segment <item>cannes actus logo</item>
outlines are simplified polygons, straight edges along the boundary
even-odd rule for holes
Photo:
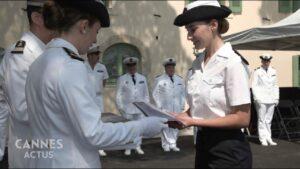
[[[54,156],[54,151],[60,149],[64,148],[63,147],[62,139],[43,139],[29,140],[17,139],[15,143],[16,148],[22,150],[24,153],[24,158],[34,158],[32,159],[41,158],[53,158]]]

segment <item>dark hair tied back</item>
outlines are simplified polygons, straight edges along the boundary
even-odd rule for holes
[[[64,17],[64,13],[62,8],[58,5],[60,4],[55,3],[55,1],[47,1],[44,5],[42,13],[43,15],[45,27],[51,30],[59,30],[59,29],[61,26],[62,21]]]
[[[44,21],[45,27],[51,30],[55,30],[61,32],[65,32],[69,31],[72,26],[76,24],[79,20],[83,19],[87,19],[89,22],[89,26],[92,26],[98,19],[87,12],[84,12],[77,9],[71,6],[62,6],[55,0],[50,0],[52,1],[48,1],[44,4],[43,11],[42,10]]]
[[[221,18],[223,19],[218,20],[218,24],[219,24],[218,28],[218,32],[221,34],[222,34],[226,33],[229,29],[229,23],[225,18]]]

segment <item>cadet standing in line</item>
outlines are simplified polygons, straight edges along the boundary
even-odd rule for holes
[[[166,119],[154,117],[147,117],[138,121],[123,123],[103,123],[99,117],[101,112],[95,101],[95,96],[92,84],[88,81],[88,72],[80,55],[86,54],[89,47],[96,42],[97,35],[101,28],[110,27],[110,21],[108,12],[103,2],[99,0],[55,0],[45,2],[42,12],[44,17],[46,27],[61,32],[60,36],[50,42],[42,55],[31,64],[26,83],[26,99],[28,107],[29,119],[32,136],[31,142],[49,142],[45,145],[37,145],[32,149],[28,150],[30,154],[35,155],[35,158],[30,158],[30,166],[27,168],[101,168],[101,163],[99,157],[98,150],[110,147],[132,144],[141,136],[150,137],[160,133],[166,126]],[[43,156],[39,156],[41,152]]]
[[[175,59],[171,58],[167,58],[163,63],[165,69],[165,73],[156,77],[155,80],[152,95],[156,105],[158,108],[166,112],[174,112],[179,113],[184,111],[185,103],[185,88],[183,78],[175,74],[175,69],[176,63]],[[171,150],[176,151],[180,151],[176,144],[179,132],[178,129],[171,128],[167,128],[163,130],[161,137],[161,141],[162,147],[165,152],[169,152],[171,148]]]
[[[1,89],[4,94],[3,98],[0,100],[6,100],[8,105],[2,103],[0,108],[2,113],[4,110],[9,108],[9,115],[6,117],[9,118],[9,133],[8,152],[9,168],[22,168],[27,166],[28,159],[25,158],[26,149],[18,148],[17,145],[22,145],[26,140],[30,139],[30,129],[28,121],[27,105],[25,98],[25,84],[30,65],[45,49],[47,43],[56,35],[54,31],[51,31],[45,27],[43,18],[41,11],[44,1],[42,0],[28,0],[26,10],[29,23],[29,31],[23,34],[19,41],[11,47],[7,49],[0,67],[1,85],[2,85]],[[5,128],[1,128],[1,138],[6,135],[2,130]],[[1,140],[0,147],[3,147],[3,143]]]
[[[229,23],[225,18],[229,16],[232,11],[227,7],[219,4],[217,0],[201,0],[188,3],[182,14],[178,15],[173,23],[177,26],[185,26],[188,40],[192,41],[196,49],[204,49],[204,52],[199,55],[193,62],[192,69],[187,81],[187,99],[190,109],[177,116],[177,119],[187,126],[198,126],[196,149],[195,168],[252,168],[252,156],[249,144],[240,129],[248,126],[250,119],[250,91],[248,83],[248,77],[245,64],[242,61],[241,57],[234,52],[230,43],[224,43],[221,34],[226,33],[229,28]]]
[[[277,84],[277,75],[276,70],[271,67],[270,65],[272,57],[270,54],[264,54],[260,57],[262,65],[253,72],[252,83],[252,90],[256,109],[258,116],[258,130],[259,138],[261,145],[265,146],[272,145],[278,145],[272,139],[271,124],[274,112],[274,107],[278,104],[279,100],[279,88]]]
[[[138,59],[134,57],[126,57],[123,61],[124,65],[126,65],[127,73],[119,77],[117,81],[117,85],[116,102],[117,106],[123,117],[129,120],[138,120],[144,118],[144,114],[134,105],[131,103],[136,102],[142,101],[148,103],[149,103],[149,94],[146,77],[138,73],[137,72],[137,67]],[[140,154],[144,154],[143,150],[141,149],[142,139],[141,137],[139,145],[136,148],[137,153]],[[131,154],[131,150],[130,149],[126,149],[125,151],[125,155],[129,155]]]
[[[102,113],[104,112],[103,95],[104,89],[106,82],[106,78],[107,80],[109,76],[108,75],[107,70],[104,64],[99,63],[100,55],[101,51],[99,46],[95,44],[93,44],[89,49],[87,53],[87,59],[85,62],[85,64],[88,70],[89,76],[94,88],[96,96],[95,97],[96,104],[97,104],[99,108]],[[102,156],[106,156],[106,154],[104,150],[99,150],[99,154]]]

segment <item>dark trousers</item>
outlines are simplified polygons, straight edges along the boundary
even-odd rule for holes
[[[5,169],[9,168],[8,165],[8,150],[6,146],[5,151],[5,153],[3,159],[0,163],[0,167],[1,169]]]
[[[251,151],[250,146],[243,133],[239,130],[227,130],[223,129],[203,128],[202,130],[198,131],[197,135],[196,150],[195,164],[195,168],[252,168],[252,155]]]

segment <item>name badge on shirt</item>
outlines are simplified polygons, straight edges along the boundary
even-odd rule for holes
[[[182,85],[180,82],[178,85]]]
[[[274,75],[276,74],[272,75],[272,77],[277,75]]]
[[[101,73],[105,72],[102,70],[97,70],[97,72]]]
[[[139,84],[144,84],[145,82],[144,81],[140,81]]]

